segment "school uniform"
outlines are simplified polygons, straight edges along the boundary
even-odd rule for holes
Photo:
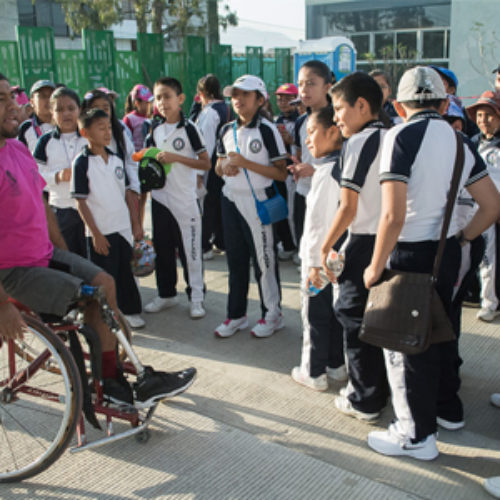
[[[359,341],[359,333],[367,300],[368,292],[364,285],[363,277],[364,271],[371,261],[380,213],[381,193],[378,176],[382,140],[386,131],[380,121],[374,121],[366,124],[362,130],[350,137],[344,145],[342,161],[341,187],[355,191],[359,194],[356,214],[349,228],[349,237],[345,247],[345,267],[338,280],[339,286],[339,297],[335,305],[336,315],[344,330],[345,350],[349,380],[346,396],[356,410],[366,413],[378,413],[385,406],[388,394],[388,390],[382,349]]]
[[[129,131],[128,127],[122,125],[123,132],[124,148],[119,145],[114,136],[113,135],[108,148],[115,154],[124,160],[126,172],[128,177],[129,182],[128,189],[140,195],[141,193],[140,183],[138,173],[138,163],[132,159],[132,155],[134,152],[134,145],[130,136],[126,131]]]
[[[498,244],[499,236],[499,225],[496,223],[491,226],[482,234],[485,242],[485,250],[484,257],[480,265],[481,291],[481,307],[485,309],[496,310],[499,304],[499,295],[500,283],[498,267],[499,248]],[[473,143],[477,145],[478,152],[486,164],[489,173],[496,187],[500,190],[500,132],[489,140],[482,135],[474,136]]]
[[[425,111],[414,115],[404,124],[398,125],[387,132],[384,143],[380,171],[380,182],[397,181],[407,183],[407,210],[405,222],[389,261],[390,267],[397,270],[426,273],[432,270],[442,225],[456,154],[456,140],[454,131],[437,112]],[[451,422],[463,422],[463,408],[457,393],[460,385],[457,366],[459,362],[458,340],[429,346],[422,354],[410,355],[384,349],[384,354],[396,418],[393,428],[401,438],[419,442],[436,432],[436,416]],[[452,296],[460,265],[461,249],[454,235],[459,231],[459,220],[453,215],[450,225],[441,268],[436,285],[436,289],[448,314],[452,320]],[[488,175],[484,163],[469,140],[464,136],[464,168],[459,187],[459,191]]]
[[[39,138],[43,135],[52,131],[55,129],[55,126],[50,123],[42,123],[38,117],[34,114],[31,118],[23,122],[20,126],[18,136],[18,140],[19,140],[28,147],[29,151],[33,153]]]
[[[139,314],[142,310],[140,295],[131,268],[133,238],[129,210],[125,200],[125,192],[129,184],[128,178],[124,165],[123,159],[106,149],[109,161],[105,162],[101,155],[95,155],[86,146],[78,157],[73,161],[71,192],[72,198],[85,199],[97,227],[110,243],[109,254],[105,256],[97,253],[89,240],[90,260],[113,276],[116,284],[117,299],[120,310],[127,315]],[[90,241],[91,233],[87,227],[87,235]]]
[[[315,296],[309,296],[303,291],[301,298],[301,312],[303,328],[303,337],[301,363],[301,371],[315,378],[325,373],[327,367],[332,368],[337,368],[344,365],[343,342],[343,330],[335,315],[334,306],[334,296],[338,296],[338,287],[330,283]],[[311,188],[307,196],[307,204],[304,227],[304,236],[301,241],[300,253],[301,263],[301,290],[306,289],[310,268],[322,266],[321,257],[321,247],[325,236],[335,216],[340,200],[340,155],[337,151],[317,161],[317,168],[311,184]]]
[[[41,136],[36,145],[33,155],[38,165],[40,173],[46,182],[46,190],[49,194],[49,203],[54,210],[63,237],[69,250],[82,256],[87,257],[87,249],[84,224],[78,213],[75,202],[70,193],[70,182],[56,182],[56,176],[60,170],[71,167],[73,161],[87,144],[87,140],[76,131],[71,133],[61,133],[58,127],[53,130]]]
[[[250,258],[252,258],[256,280],[258,284],[261,302],[262,316],[266,321],[274,321],[281,315],[280,302],[281,297],[278,264],[272,225],[263,225],[258,216],[253,195],[245,173],[241,167],[236,176],[224,176],[225,183],[222,192],[222,214],[226,253],[229,271],[229,290],[227,314],[228,319],[237,319],[246,316],[249,281]],[[282,139],[275,125],[270,121],[257,113],[250,123],[244,126],[237,121],[228,123],[221,129],[218,147],[218,156],[224,158],[231,152],[237,152],[238,147],[242,156],[253,162],[269,166],[274,162],[286,158],[286,153]],[[247,174],[257,198],[262,201],[275,195],[271,179],[249,170]]]
[[[201,302],[204,297],[201,239],[201,215],[196,193],[196,177],[200,171],[186,166],[180,162],[174,162],[162,189],[152,190],[152,207],[153,241],[156,253],[156,279],[159,296],[164,299],[176,296],[177,271],[176,266],[176,250],[178,247],[180,257],[184,270],[184,276],[188,287],[187,292],[192,302]],[[155,146],[163,150],[194,159],[207,149],[197,126],[181,114],[180,121],[175,124],[170,124],[165,121],[154,121],[151,132],[146,140],[146,147]]]
[[[296,243],[300,248],[300,241],[302,236],[303,230],[306,207],[306,198],[310,188],[311,182],[311,177],[301,177],[296,183],[294,199],[294,206],[293,217]],[[301,154],[301,162],[313,165],[314,159],[305,143],[307,136],[307,120],[311,111],[309,110],[299,117],[295,123],[294,132],[296,150],[300,150]]]
[[[221,197],[223,182],[222,178],[215,173],[215,167],[217,160],[217,155],[216,146],[218,135],[222,126],[228,121],[228,117],[230,113],[227,104],[223,101],[212,101],[202,109],[197,118],[197,123],[206,145],[207,151],[211,160],[211,167],[209,171],[205,173],[204,177],[207,193],[203,201],[202,230],[202,248],[204,253],[212,249],[212,236],[213,238],[213,244],[220,249],[224,249],[224,242],[222,225],[221,204]]]
[[[295,249],[298,244],[295,240],[295,234],[293,217],[294,211],[294,202],[296,187],[292,172],[289,172],[285,182],[276,182],[281,193],[287,201],[288,209],[288,218],[275,224],[278,240],[282,242],[284,251],[290,251]],[[299,116],[298,112],[295,110],[288,114],[281,114],[275,119],[275,124],[284,126],[286,131],[293,137],[295,133],[295,124]],[[295,144],[290,145],[285,144],[286,151],[291,156],[295,156]],[[293,164],[292,158],[287,158],[287,166]]]

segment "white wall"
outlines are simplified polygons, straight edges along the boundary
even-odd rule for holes
[[[500,64],[500,0],[452,0],[450,54],[450,67],[456,74],[459,80],[458,95],[467,97],[476,96],[489,89],[493,89],[494,75],[490,72]],[[482,23],[481,33],[475,32],[476,23]],[[465,105],[471,104],[475,99],[463,99]]]
[[[15,26],[19,23],[18,19],[18,15],[17,4],[16,0],[0,0],[0,39],[3,41],[16,41],[15,30]]]

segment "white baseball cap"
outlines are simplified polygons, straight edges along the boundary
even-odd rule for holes
[[[440,99],[447,99],[447,94],[443,82],[438,72],[427,66],[417,66],[406,71],[401,78],[398,87],[397,96],[396,100],[399,102],[416,101],[424,101]]]
[[[263,80],[256,76],[252,75],[243,75],[238,77],[233,84],[225,87],[222,94],[226,97],[231,97],[233,89],[235,88],[247,91],[257,91],[263,95],[268,100],[268,95],[267,91],[266,86]]]

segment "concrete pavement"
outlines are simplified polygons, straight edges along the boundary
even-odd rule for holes
[[[135,333],[133,341],[142,360],[158,368],[173,370],[193,365],[199,370],[197,381],[187,393],[160,406],[152,420],[150,441],[140,445],[132,438],[74,455],[67,452],[46,472],[17,485],[0,485],[0,499],[65,499],[69,498],[136,499],[388,499],[474,499],[490,498],[480,485],[484,477],[500,474],[500,411],[488,404],[489,393],[500,391],[499,351],[500,347],[500,320],[488,325],[475,320],[476,309],[464,309],[462,347],[464,361],[462,394],[466,410],[466,428],[457,432],[440,431],[438,444],[441,454],[437,460],[428,463],[380,456],[366,446],[366,433],[377,427],[385,428],[393,416],[389,406],[378,426],[370,426],[340,414],[333,409],[333,399],[342,385],[333,383],[326,393],[317,393],[294,383],[288,374],[300,358],[301,331],[297,269],[292,263],[284,263],[281,267],[285,328],[267,340],[250,337],[250,328],[228,339],[215,339],[213,330],[225,317],[227,274],[224,255],[218,255],[206,264],[206,317],[195,321],[190,319],[187,297],[180,292],[178,306],[157,314],[144,314],[148,326]],[[248,310],[251,327],[260,317],[257,286],[252,283]],[[154,277],[140,279],[144,304],[155,295]],[[185,289],[180,277],[178,291]]]

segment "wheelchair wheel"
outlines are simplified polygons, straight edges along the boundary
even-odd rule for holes
[[[71,441],[81,414],[82,392],[80,377],[73,358],[61,340],[42,323],[31,317],[23,315],[25,321],[28,326],[22,340],[5,342],[0,349],[0,482],[14,482],[31,477],[43,471],[59,458]]]

